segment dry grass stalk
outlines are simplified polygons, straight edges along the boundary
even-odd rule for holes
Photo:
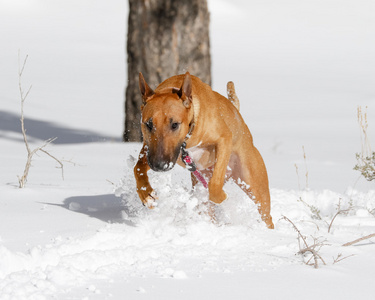
[[[60,160],[59,160],[44,149],[47,145],[53,142],[57,138],[51,138],[45,141],[43,145],[32,150],[31,149],[28,143],[25,126],[24,121],[24,103],[32,87],[31,85],[25,93],[22,87],[22,77],[28,58],[27,54],[21,68],[20,59],[20,53],[18,54],[19,64],[18,76],[19,78],[19,89],[21,101],[21,127],[23,138],[27,152],[27,159],[23,175],[20,177],[18,177],[19,183],[19,188],[25,187],[31,164],[33,156],[39,151],[44,153],[53,159],[59,164],[62,171],[62,176],[64,179],[63,166]]]
[[[305,189],[307,190],[309,187],[308,182],[308,178],[309,174],[307,166],[307,158],[304,146],[302,146],[304,160],[305,170],[306,171],[305,176]],[[298,181],[298,185],[300,191],[301,189],[301,187],[299,177],[299,169],[296,163],[294,165],[295,167]]]
[[[370,143],[367,133],[368,126],[367,113],[366,111],[362,112],[362,110],[361,106],[358,106],[357,110],[357,114],[358,122],[360,126],[361,138],[361,142],[362,152],[361,150],[362,155],[366,156],[370,156],[372,152],[371,150]]]
[[[361,153],[356,153],[357,165],[353,168],[361,173],[361,174],[366,180],[371,181],[375,179],[375,153],[371,149],[369,138],[367,133],[368,125],[367,115],[366,111],[362,113],[362,108],[359,106],[357,110],[357,114],[358,122],[360,127],[361,149]]]
[[[311,210],[312,216],[314,218],[320,220],[322,220],[322,217],[320,215],[320,210],[316,207],[307,203],[307,202],[303,200],[302,196],[299,196],[299,200],[297,200],[301,202],[305,205]],[[304,161],[305,169],[306,173],[305,174],[306,183],[305,181],[305,190],[308,190],[309,184],[308,186],[309,171],[308,173],[307,162],[307,158],[304,146],[302,146],[303,152]],[[298,182],[298,187],[301,192],[301,188],[299,174],[299,169],[296,163],[295,166]]]
[[[303,151],[304,161],[306,173],[305,172],[306,184],[306,189],[308,189],[308,177],[309,175],[307,165],[307,159],[305,149],[303,145],[302,147]]]
[[[299,176],[299,171],[298,166],[296,163],[294,164],[296,171],[298,183],[298,188],[301,192],[301,188]]]

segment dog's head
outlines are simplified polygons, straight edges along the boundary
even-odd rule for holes
[[[139,75],[139,85],[143,101],[141,127],[144,141],[147,146],[147,157],[148,163],[152,170],[157,171],[167,171],[173,168],[179,156],[181,147],[184,140],[189,131],[190,124],[193,120],[192,99],[192,82],[190,74],[187,72],[185,76],[180,89],[176,88],[169,89],[167,92],[155,92],[149,87],[141,72]]]

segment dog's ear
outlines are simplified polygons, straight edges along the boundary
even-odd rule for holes
[[[183,103],[186,108],[188,108],[191,106],[192,98],[192,82],[191,77],[189,72],[186,72],[182,85],[180,89],[177,93],[179,97],[183,100]]]
[[[154,95],[154,92],[149,86],[146,82],[144,78],[142,73],[140,71],[139,76],[139,85],[140,91],[142,95],[143,103],[145,104],[147,99],[153,95]]]

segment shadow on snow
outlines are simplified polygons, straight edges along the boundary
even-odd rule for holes
[[[105,194],[103,195],[82,196],[78,196],[70,197],[65,199],[63,204],[44,203],[44,204],[62,207],[70,211],[83,214],[88,216],[92,218],[95,218],[107,223],[124,223],[131,226],[135,225],[131,222],[122,218],[122,211],[126,211],[127,207],[122,202],[121,198],[117,197],[113,194]]]
[[[56,137],[58,138],[52,143],[59,144],[88,143],[93,142],[116,141],[120,141],[120,138],[111,136],[106,136],[87,130],[74,129],[63,127],[51,122],[42,121],[30,118],[25,118],[24,120],[28,138],[32,143],[33,139],[45,140]],[[7,138],[22,142],[24,141],[21,135],[21,128],[20,115],[0,110],[0,138]],[[5,135],[1,131],[19,133],[19,137],[9,137]]]

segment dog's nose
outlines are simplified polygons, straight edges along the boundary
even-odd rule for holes
[[[159,160],[155,162],[151,164],[150,163],[150,167],[155,171],[157,171],[161,172],[170,170],[173,167],[173,163],[164,161],[165,160]]]

